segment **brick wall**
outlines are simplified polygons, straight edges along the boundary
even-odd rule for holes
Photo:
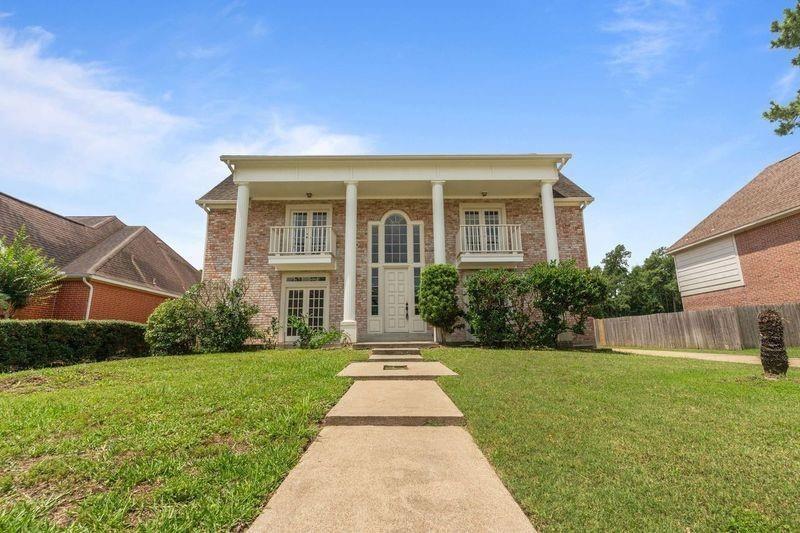
[[[168,297],[94,281],[90,281],[94,288],[90,319],[109,319],[145,322],[154,309]],[[15,316],[20,319],[46,319],[83,320],[85,316],[89,289],[81,280],[66,280],[59,283],[59,289],[54,296],[47,301],[24,309]]]
[[[332,208],[332,227],[337,237],[336,270],[328,272],[330,282],[329,315],[330,326],[338,326],[342,318],[343,291],[344,201],[338,200],[330,202],[314,202],[252,201],[249,214],[245,264],[245,275],[250,283],[249,298],[262,309],[256,319],[260,325],[268,325],[270,318],[278,314],[281,296],[281,274],[268,264],[269,227],[286,225],[286,204],[330,204]],[[356,317],[359,337],[366,334],[369,297],[369,270],[368,222],[380,220],[389,210],[401,210],[413,221],[421,221],[423,225],[423,249],[425,265],[433,263],[432,208],[429,199],[409,200],[359,200],[357,215]],[[493,199],[483,202],[487,204],[505,203],[507,224],[521,224],[521,236],[524,249],[524,262],[519,268],[524,268],[546,259],[541,204],[537,199]],[[235,209],[212,209],[208,216],[208,233],[204,263],[203,279],[229,279],[235,214]],[[582,267],[587,267],[587,261],[582,212],[578,207],[557,206],[556,216],[561,259],[573,259]],[[457,229],[460,223],[460,200],[445,200],[445,241],[447,260],[453,263],[456,259]],[[482,202],[470,200],[470,204]]]
[[[14,316],[19,319],[52,319],[81,320],[85,318],[86,303],[88,294],[88,287],[79,280],[66,280],[59,283],[57,292],[47,300],[25,308]]]
[[[168,299],[167,297],[127,288],[94,281],[90,281],[94,288],[90,314],[90,319],[106,319],[123,320],[144,323],[158,305]]]
[[[683,297],[684,310],[701,310],[719,307],[800,302],[800,215],[795,215],[737,234],[735,237],[745,286]]]

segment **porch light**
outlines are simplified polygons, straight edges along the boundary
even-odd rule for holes
[[[312,193],[310,192],[306,192],[306,196],[307,198],[311,198],[312,197]]]
[[[482,197],[486,197],[488,194],[488,192],[486,191],[481,191],[481,193],[480,193]]]

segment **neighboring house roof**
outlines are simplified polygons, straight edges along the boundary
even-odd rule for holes
[[[233,176],[229,175],[205,194],[197,201],[199,204],[210,203],[236,203],[237,187],[233,180]],[[593,199],[590,194],[584,190],[561,173],[559,173],[559,180],[553,185],[554,198],[578,198]]]
[[[57,266],[69,277],[97,276],[145,288],[178,295],[200,280],[201,273],[144,226],[128,226],[114,216],[62,216],[0,192],[0,236],[11,239],[24,223],[28,235],[29,243],[37,247],[54,260]]]
[[[800,210],[800,151],[767,167],[685,235],[668,248],[668,252],[674,252],[713,238],[738,231]]]

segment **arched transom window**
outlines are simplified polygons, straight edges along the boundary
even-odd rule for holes
[[[408,263],[408,225],[406,219],[400,214],[396,213],[389,216],[384,223],[384,263]]]

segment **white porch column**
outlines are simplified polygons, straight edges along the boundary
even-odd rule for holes
[[[441,264],[446,263],[445,236],[444,204],[443,181],[432,181],[432,200],[433,234],[434,264]]]
[[[343,319],[341,323],[341,330],[348,335],[352,342],[356,342],[357,338],[356,315],[356,270],[357,250],[356,246],[357,232],[357,182],[349,180],[346,184],[345,228],[344,263],[344,272]]]
[[[248,183],[240,183],[237,188],[237,196],[233,242],[233,247],[231,265],[231,280],[234,281],[243,277],[244,271],[247,229],[250,194]]]
[[[555,210],[553,196],[553,181],[541,181],[541,203],[543,216],[546,256],[548,261],[559,261],[558,241],[556,225]]]

